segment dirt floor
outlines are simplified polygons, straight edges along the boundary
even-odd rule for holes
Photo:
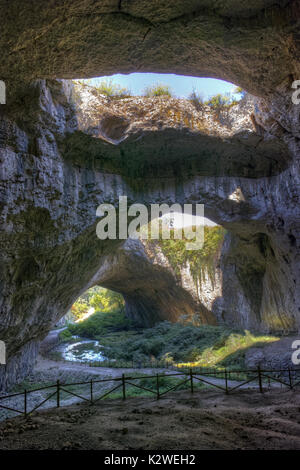
[[[130,398],[125,401],[119,400],[105,400],[93,406],[87,405],[75,405],[68,407],[37,412],[30,418],[19,417],[0,423],[0,449],[59,449],[63,450],[78,449],[131,450],[135,449],[152,450],[252,449],[300,449],[300,392],[279,390],[261,394],[255,390],[243,391],[227,396],[222,392],[198,391],[193,395],[189,392],[173,392],[158,401],[147,398]]]

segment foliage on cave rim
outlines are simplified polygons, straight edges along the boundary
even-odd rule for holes
[[[180,266],[185,266],[189,265],[191,273],[195,283],[201,287],[206,275],[207,275],[214,286],[216,267],[226,232],[224,228],[220,226],[213,227],[205,226],[204,229],[204,246],[199,250],[186,250],[186,245],[187,239],[184,237],[180,240],[175,239],[163,240],[161,235],[158,243],[164,254],[168,259],[177,276],[180,277]],[[172,238],[174,235],[174,229],[171,230]]]

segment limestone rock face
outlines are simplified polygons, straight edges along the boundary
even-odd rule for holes
[[[114,252],[103,259],[99,270],[93,278],[91,282],[119,292],[124,295],[127,316],[141,326],[152,326],[159,321],[167,320],[173,322],[184,316],[191,319],[197,316],[199,322],[205,323],[216,324],[216,318],[207,304],[206,299],[193,295],[194,283],[189,273],[184,282],[176,278],[174,271],[168,260],[156,244],[138,240],[129,239]]]
[[[207,217],[224,226],[229,233],[220,262],[219,290],[213,293],[208,285],[202,303],[219,321],[263,331],[285,332],[300,331],[299,267],[299,106],[292,104],[292,81],[299,78],[299,2],[293,1],[258,0],[254,2],[229,0],[181,1],[108,0],[104,2],[73,0],[48,2],[44,0],[7,2],[0,0],[1,11],[5,20],[1,30],[0,49],[1,54],[0,79],[6,82],[8,104],[0,107],[0,313],[0,338],[7,343],[8,363],[0,372],[0,385],[9,384],[22,377],[33,364],[38,344],[57,320],[66,313],[76,298],[98,279],[101,267],[122,248],[119,240],[100,241],[95,235],[97,221],[96,208],[102,202],[115,204],[120,195],[128,195],[128,203],[204,203]],[[257,97],[250,125],[239,134],[233,114],[230,119],[234,132],[226,135],[215,127],[213,136],[208,129],[195,130],[183,122],[176,125],[157,119],[152,127],[117,119],[114,112],[102,116],[98,137],[78,127],[78,118],[72,105],[72,91],[68,83],[53,80],[57,78],[89,77],[133,71],[165,72],[222,78],[241,86]],[[153,302],[150,288],[145,289],[144,301],[140,281],[139,288],[126,290],[128,310],[135,317],[139,311],[146,320],[145,303],[166,317],[170,296],[164,299],[160,291]],[[194,302],[195,288],[190,284],[178,289],[181,307],[188,309]],[[109,285],[125,282],[125,276],[110,267],[106,272]],[[169,286],[174,285],[165,269],[160,280]],[[160,271],[147,270],[151,280]],[[172,316],[179,312],[172,307]]]
[[[108,0],[96,2],[92,0],[65,0],[63,4],[59,1],[37,0],[16,0],[9,2],[1,0],[0,5],[3,19],[0,47],[1,63],[0,76],[3,81],[30,81],[37,78],[66,78],[87,77],[134,72],[164,72],[198,76],[207,76],[221,78],[239,85],[255,95],[264,96],[270,93],[289,76],[299,77],[299,1],[255,0],[251,1],[241,0],[174,0]]]

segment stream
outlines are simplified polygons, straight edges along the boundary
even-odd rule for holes
[[[78,338],[79,340],[75,343],[59,345],[56,350],[61,352],[63,359],[68,361],[77,362],[98,362],[105,361],[107,358],[102,354],[101,350],[101,346],[98,341],[90,339],[86,340]]]

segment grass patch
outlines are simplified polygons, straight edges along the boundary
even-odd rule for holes
[[[108,311],[99,311],[95,313],[86,319],[79,323],[69,325],[66,334],[77,335],[82,337],[96,340],[109,333],[119,331],[126,331],[133,327],[132,322],[125,317],[124,308],[117,309]]]
[[[191,357],[189,361],[179,364],[180,367],[216,367],[219,369],[228,368],[232,371],[245,368],[245,354],[248,348],[253,347],[262,347],[267,343],[280,339],[272,336],[251,334],[249,331],[245,330],[244,332],[237,332],[233,331],[220,337],[213,345],[209,345],[202,350],[201,353],[195,347],[194,354],[194,361]]]
[[[188,98],[194,106],[197,111],[201,113],[203,113],[205,109],[205,103],[203,98],[201,94],[199,93],[194,89],[193,90],[189,96]]]
[[[129,379],[129,382],[133,383],[144,388],[145,389],[138,388],[126,383],[126,397],[136,397],[141,396],[152,397],[156,397],[157,391],[157,378],[155,377],[148,378],[139,374],[135,374],[134,377],[138,378],[141,375],[141,379],[135,380]],[[159,389],[159,393],[161,394],[174,387],[176,387],[173,391],[177,391],[190,389],[190,382],[182,383],[188,377],[179,377],[181,378],[174,377],[170,377],[167,375],[158,377]],[[105,399],[119,399],[123,398],[123,392],[121,388],[120,389],[108,395]],[[194,389],[204,389],[205,385],[195,380],[193,386],[194,384]],[[132,373],[130,376],[133,377]]]
[[[45,381],[47,382],[38,381],[40,382],[34,382],[29,380],[25,380],[20,383],[15,385],[10,389],[9,394],[18,393],[23,393],[25,389],[29,392],[32,390],[38,389],[52,385],[53,385],[53,382]],[[53,391],[48,391],[49,395]]]
[[[95,84],[91,85],[91,83],[87,80],[84,82],[78,80],[73,82],[75,86],[74,99],[75,103],[76,102],[80,101],[80,89],[83,89],[84,87],[88,87],[96,94],[101,94],[105,96],[111,100],[117,100],[127,98],[132,96],[131,91],[125,87],[121,87],[120,85],[115,83],[111,78],[107,80],[102,80]]]
[[[247,331],[241,331],[222,326],[200,325],[182,321],[174,324],[166,321],[158,324],[152,328],[140,329],[134,329],[131,323],[126,319],[124,311],[106,313],[98,312],[79,324],[69,325],[68,329],[71,333],[87,338],[95,339],[100,342],[102,354],[106,357],[108,361],[90,364],[94,366],[112,364],[116,367],[158,367],[175,366],[185,368],[193,367],[221,369],[228,368],[232,370],[244,369],[245,365],[245,354],[248,348],[253,346],[258,347],[279,339],[272,336],[254,334]]]
[[[174,324],[167,322],[162,322],[156,326],[124,336],[122,332],[101,338],[101,343],[104,347],[104,355],[109,358],[126,361],[143,362],[154,360],[158,360],[182,367],[220,367],[243,368],[245,352],[249,347],[262,345],[277,339],[270,336],[257,336],[247,332],[235,331],[231,329],[218,326],[205,325],[197,326],[190,324]]]
[[[172,97],[173,95],[173,93],[171,87],[167,85],[161,84],[155,84],[155,85],[148,87],[145,88],[144,92],[144,96],[149,97],[167,96]]]

